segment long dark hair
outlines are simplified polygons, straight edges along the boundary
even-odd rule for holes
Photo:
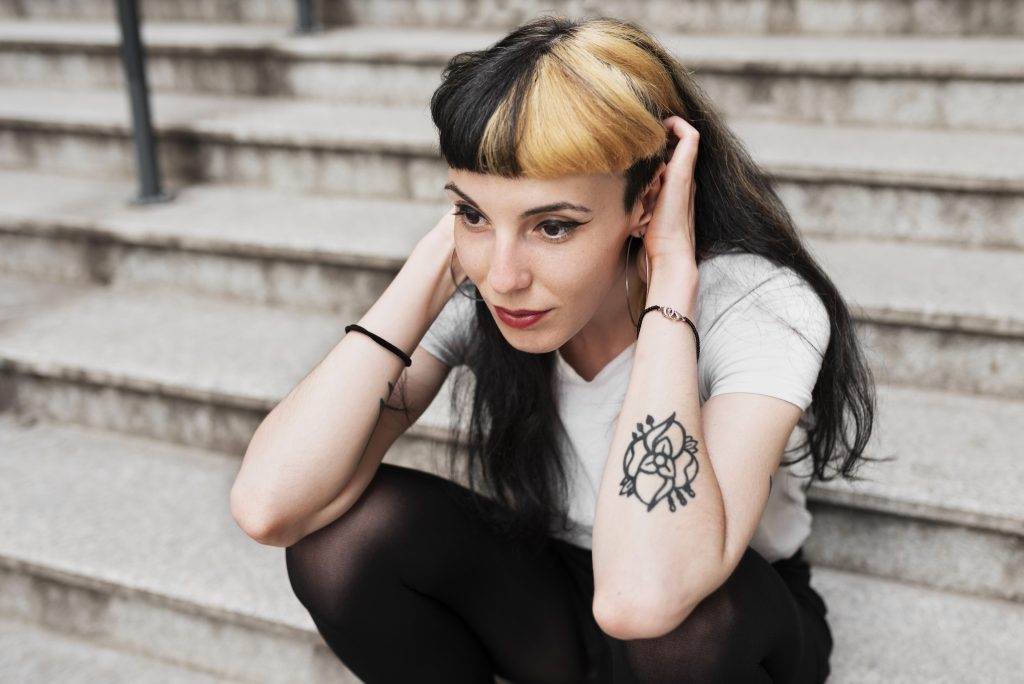
[[[830,315],[830,338],[809,406],[800,423],[805,437],[793,448],[800,456],[782,464],[788,467],[810,456],[814,464],[809,480],[856,479],[855,468],[864,457],[875,414],[875,387],[847,306],[834,284],[804,247],[791,218],[769,180],[727,126],[693,76],[649,34],[634,23],[606,17],[576,20],[547,14],[517,28],[489,48],[457,54],[447,64],[430,104],[433,121],[439,132],[439,152],[450,167],[512,178],[607,172],[625,174],[624,210],[629,213],[655,175],[667,147],[662,119],[674,114],[684,118],[700,132],[699,155],[695,169],[696,262],[717,254],[736,251],[757,254],[796,272],[812,286]],[[477,509],[498,531],[540,545],[556,526],[567,530],[567,511],[561,506],[567,493],[566,465],[562,459],[563,432],[553,392],[554,353],[522,353],[508,344],[483,301],[476,303],[475,327],[465,363],[475,381],[470,393],[467,372],[454,373],[452,394],[453,438],[449,455],[452,477],[459,471],[461,445],[466,446],[469,487],[486,494],[504,506]],[[461,425],[464,403],[471,403],[468,426]]]

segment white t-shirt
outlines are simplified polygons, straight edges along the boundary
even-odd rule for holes
[[[807,409],[830,335],[828,313],[817,294],[798,274],[756,254],[733,252],[708,258],[699,265],[699,286],[694,319],[702,342],[698,369],[700,404],[713,396],[729,392],[749,392],[777,397]],[[556,352],[556,387],[560,417],[565,426],[570,466],[569,517],[574,527],[569,532],[553,531],[556,536],[590,549],[597,491],[609,451],[616,421],[626,393],[635,350],[635,341],[587,382]],[[804,543],[812,528],[802,486],[807,480],[796,476],[810,473],[810,457],[795,466],[780,467],[773,476],[767,505],[750,545],[770,562],[791,556]],[[463,365],[468,338],[474,326],[474,301],[456,292],[426,333],[420,345],[449,366]],[[789,443],[797,444],[797,429]]]

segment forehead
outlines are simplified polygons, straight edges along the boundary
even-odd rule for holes
[[[617,205],[621,207],[621,196],[625,189],[625,181],[621,174],[607,173],[563,176],[549,179],[525,178],[509,178],[493,174],[482,174],[449,167],[447,182],[452,182],[464,193],[480,204],[489,204],[497,208],[507,207],[511,209],[526,208],[545,203],[563,201],[584,205],[598,211]]]

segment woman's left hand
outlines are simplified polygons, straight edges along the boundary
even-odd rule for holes
[[[665,155],[669,158],[661,172],[661,185],[653,212],[644,235],[644,246],[642,250],[650,260],[652,269],[656,268],[656,264],[669,262],[674,264],[673,268],[691,269],[694,275],[697,271],[695,252],[695,185],[694,172],[699,140],[699,132],[680,116],[670,116],[662,121],[666,128],[677,140],[670,144]]]

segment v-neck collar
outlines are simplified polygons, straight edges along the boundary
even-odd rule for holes
[[[636,344],[635,340],[603,367],[599,371],[590,381],[585,380],[562,356],[560,350],[556,350],[556,365],[562,372],[563,377],[574,384],[590,387],[603,384],[607,377],[628,359],[632,357]]]

